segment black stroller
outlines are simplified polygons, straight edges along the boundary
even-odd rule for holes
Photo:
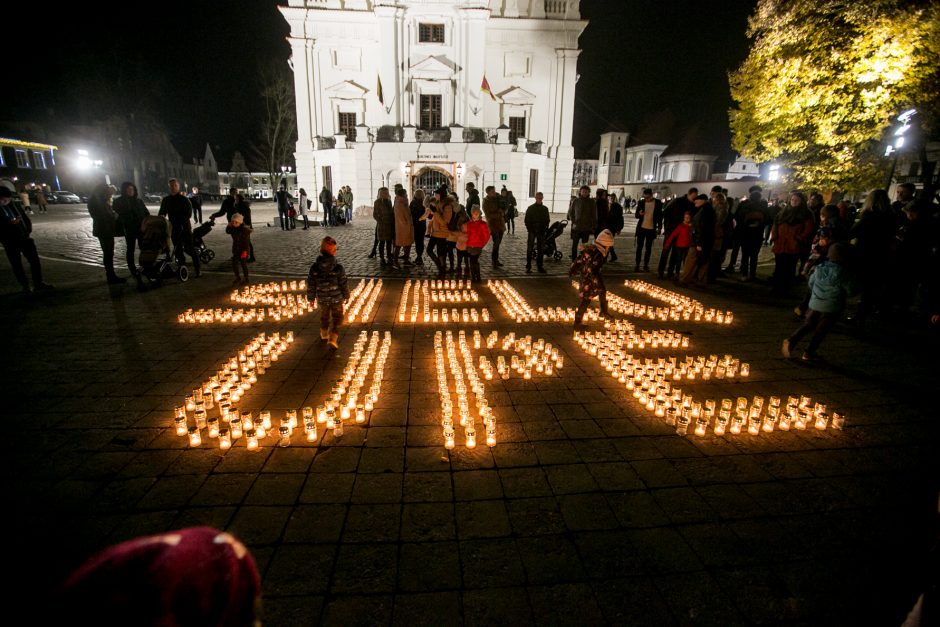
[[[139,263],[139,272],[151,282],[160,286],[165,278],[178,277],[183,283],[189,279],[189,272],[186,266],[177,262],[172,253],[170,234],[170,225],[164,217],[151,215],[144,218],[141,227]]]
[[[214,220],[210,219],[194,229],[192,233],[194,250],[202,262],[207,264],[213,260],[215,256],[214,251],[206,246],[203,238],[211,231],[214,226]]]
[[[562,259],[563,254],[558,248],[556,240],[564,231],[568,223],[567,219],[554,223],[545,231],[543,245],[543,254],[545,258],[549,258],[558,261]],[[533,247],[533,256],[537,256],[537,250]]]

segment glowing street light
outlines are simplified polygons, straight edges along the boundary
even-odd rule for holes
[[[894,158],[885,185],[885,189],[889,189],[894,177],[898,159],[898,152],[905,144],[905,134],[911,127],[910,121],[917,112],[914,108],[905,111],[897,117],[897,121],[900,122],[900,126],[893,132],[894,141],[886,146],[884,156],[889,157],[894,153]]]

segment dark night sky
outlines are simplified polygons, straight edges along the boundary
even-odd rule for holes
[[[23,119],[42,120],[51,109],[60,123],[73,118],[82,89],[93,89],[96,77],[106,82],[117,99],[143,99],[164,119],[181,153],[197,153],[206,141],[220,148],[223,159],[236,149],[245,150],[257,128],[260,110],[254,74],[259,61],[288,58],[287,27],[274,3],[261,0],[170,0],[143,8],[131,2],[118,11],[91,16],[87,6],[74,3],[58,9],[53,23],[37,12],[21,24],[55,23],[42,40],[30,38],[20,66],[22,81],[10,75],[9,96],[0,107],[0,121]],[[756,0],[582,0],[582,16],[592,21],[581,37],[574,144],[580,156],[596,142],[598,134],[613,128],[639,132],[644,140],[676,141],[678,136],[661,138],[673,123],[677,129],[696,128],[702,146],[723,152],[729,148],[727,71],[739,64],[746,54],[746,21]],[[49,6],[34,2],[26,12],[49,11]],[[31,26],[18,32],[33,33]]]

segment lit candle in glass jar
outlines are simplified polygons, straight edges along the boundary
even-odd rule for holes
[[[838,430],[843,430],[845,423],[845,414],[838,412],[832,412],[831,423],[831,428]]]
[[[199,429],[194,426],[188,428],[189,444],[190,447],[196,447],[200,446],[202,442],[200,433]]]
[[[829,419],[829,415],[825,412],[821,412],[816,414],[815,423],[815,428],[819,430],[825,430],[828,424]]]
[[[290,445],[290,436],[291,434],[289,425],[283,425],[279,427],[279,436],[278,445],[281,447],[286,447]]]
[[[286,411],[286,417],[290,423],[290,429],[292,430],[298,427],[297,410],[290,409]]]
[[[240,417],[233,416],[230,422],[232,438],[236,439],[242,436],[243,429]]]
[[[174,420],[176,428],[176,432],[178,436],[184,436],[188,434],[188,427],[187,420],[185,414],[182,416],[176,416]]]
[[[248,450],[258,450],[258,439],[257,434],[255,429],[249,429],[245,431],[246,439],[246,445]]]
[[[207,419],[208,435],[211,439],[219,436],[219,418],[214,416]]]
[[[229,429],[224,428],[219,430],[219,441],[220,449],[226,450],[231,447],[231,437]]]

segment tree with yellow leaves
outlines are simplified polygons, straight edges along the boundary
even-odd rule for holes
[[[888,167],[883,157],[886,134],[899,113],[916,107],[920,141],[936,132],[940,111],[940,0],[871,0],[856,3],[843,0],[760,0],[749,21],[748,35],[753,40],[748,57],[730,77],[731,94],[737,106],[729,112],[735,150],[760,162],[776,160],[783,166],[790,182],[822,189],[863,190],[880,184]]]

